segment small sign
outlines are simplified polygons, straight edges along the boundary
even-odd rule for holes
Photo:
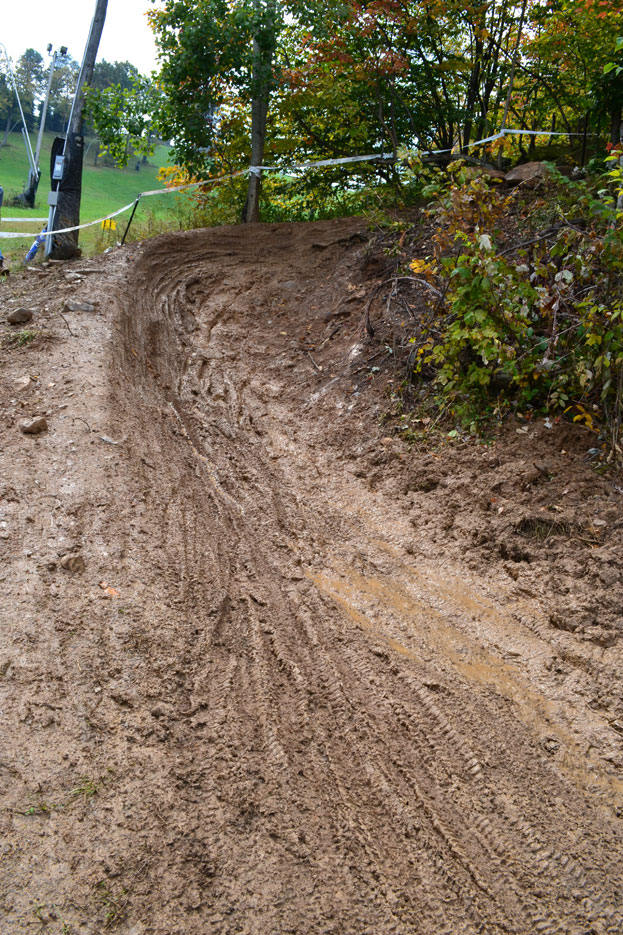
[[[66,161],[64,155],[56,155],[54,165],[52,176],[53,181],[62,181],[64,177],[65,173]]]
[[[105,219],[101,224],[102,231],[103,230],[116,231],[117,225],[116,221],[113,219]]]

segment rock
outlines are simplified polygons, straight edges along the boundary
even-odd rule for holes
[[[65,554],[60,560],[61,567],[73,573],[79,573],[85,570],[85,563],[84,559],[80,553]]]
[[[6,320],[10,324],[22,324],[30,321],[33,317],[33,313],[30,309],[22,308],[17,308],[9,313]]]
[[[539,473],[546,476],[551,473],[550,468],[547,462],[541,461],[533,461],[534,466]]]
[[[81,302],[70,300],[65,302],[64,308],[66,311],[77,312],[96,312],[96,306],[91,303]]]
[[[25,421],[20,424],[20,431],[25,434],[38,434],[47,430],[48,426],[46,418],[42,416],[40,416],[33,419]]]
[[[32,382],[30,376],[25,375],[14,381],[13,387],[13,391],[16,395],[20,395],[32,387]]]
[[[531,181],[549,177],[549,169],[543,162],[529,162],[518,166],[506,173],[504,178],[507,183],[515,185],[525,181]]]
[[[549,619],[550,625],[557,629],[569,632],[573,632],[579,628],[579,622],[570,617],[565,614],[557,613],[551,613]]]
[[[552,737],[549,737],[542,740],[542,745],[545,750],[550,754],[555,754],[560,747],[559,741]]]

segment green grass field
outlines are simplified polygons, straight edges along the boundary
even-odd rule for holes
[[[169,147],[161,144],[150,158],[148,164],[135,171],[136,160],[131,160],[129,167],[122,169],[93,165],[93,149],[87,137],[85,152],[80,222],[84,223],[100,218],[134,201],[139,192],[156,189],[166,190],[157,177],[159,168],[168,164]],[[0,149],[0,184],[4,189],[4,201],[1,214],[0,231],[21,231],[34,234],[41,230],[42,222],[10,222],[7,218],[46,217],[48,212],[47,197],[50,186],[49,169],[49,156],[55,133],[45,133],[41,154],[42,174],[34,210],[12,205],[13,198],[22,192],[28,178],[29,165],[21,133],[11,133],[6,145]],[[182,227],[187,210],[188,200],[184,196],[170,194],[148,198],[139,204],[128,240]],[[80,244],[85,254],[97,252],[119,239],[125,229],[130,211],[116,218],[117,228],[114,232],[104,232],[99,225],[80,232]],[[0,248],[9,266],[22,262],[33,240],[0,238]],[[31,133],[31,142],[34,150],[36,139]],[[41,259],[42,248],[36,256]]]

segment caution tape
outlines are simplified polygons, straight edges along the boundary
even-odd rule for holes
[[[64,229],[41,233],[37,236],[48,237],[84,229],[101,224],[129,210],[144,198],[190,190],[222,181],[249,175],[261,176],[261,172],[281,172],[290,173],[310,169],[364,162],[394,160],[394,153],[377,153],[364,155],[341,157],[300,163],[293,166],[251,165],[247,168],[236,172],[173,187],[147,191],[139,193],[136,199],[116,211],[96,220]],[[582,132],[537,130],[522,130],[505,128],[490,136],[467,144],[467,148],[473,148],[501,139],[507,135],[548,136],[584,136]],[[407,151],[407,155],[435,155],[455,152],[455,147],[443,149],[429,149],[425,148]],[[33,237],[33,233],[13,232],[0,232],[0,239],[17,238],[25,239]],[[12,218],[5,220],[18,221],[40,221],[48,219],[34,218]]]

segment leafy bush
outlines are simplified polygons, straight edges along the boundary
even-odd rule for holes
[[[623,400],[623,219],[616,207],[617,168],[591,181],[571,181],[552,168],[550,180],[540,183],[540,190],[528,195],[521,187],[510,195],[492,188],[481,178],[470,178],[463,168],[454,169],[450,183],[437,183],[437,201],[429,211],[436,225],[432,256],[412,260],[411,272],[428,280],[443,297],[421,315],[419,332],[413,337],[412,367],[414,379],[433,383],[435,405],[448,408],[461,421],[468,424],[494,411],[503,412],[513,406],[543,412],[564,411],[591,428],[602,426],[609,430],[612,453],[620,455],[619,440]]]

